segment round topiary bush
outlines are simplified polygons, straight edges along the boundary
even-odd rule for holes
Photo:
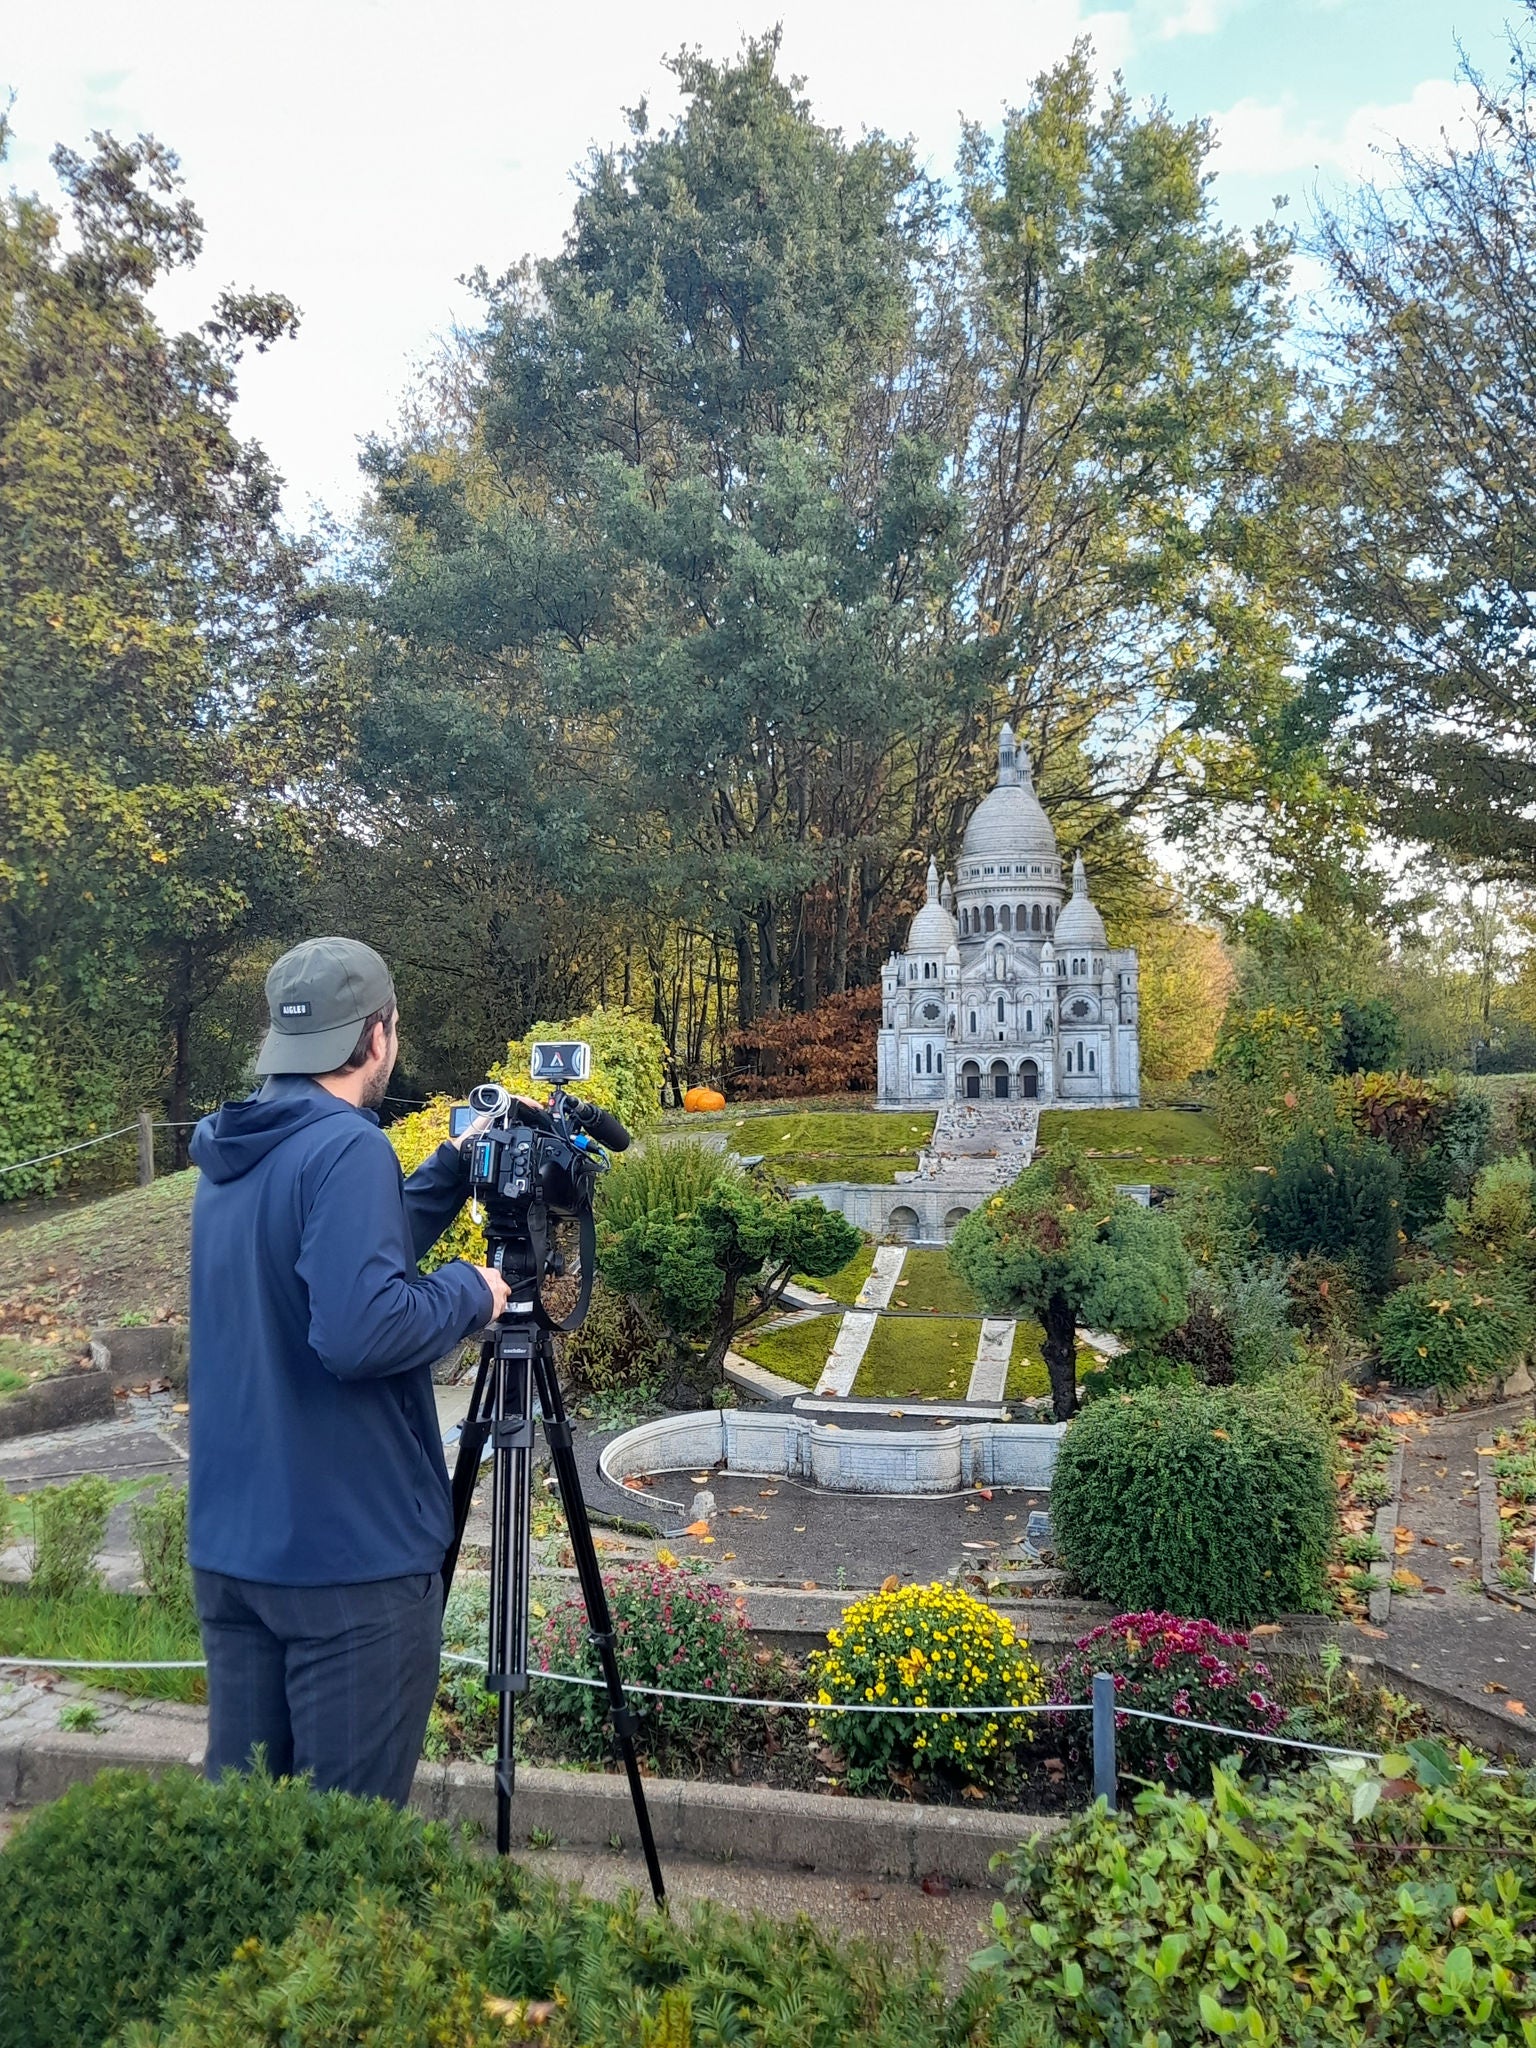
[[[487,1898],[508,1908],[528,1894],[529,1880],[514,1863],[483,1864],[462,1855],[449,1831],[380,1802],[312,1792],[305,1783],[230,1776],[212,1785],[186,1771],[157,1778],[109,1770],[31,1815],[0,1855],[0,2041],[8,2048],[73,2048],[105,2040],[133,2018],[151,2019],[184,1980],[221,1968],[247,1939],[280,1944],[305,1914],[333,1911],[361,1886],[416,1915],[438,1900]]]
[[[1394,1292],[1383,1304],[1376,1322],[1381,1359],[1392,1379],[1407,1387],[1434,1387],[1451,1392],[1491,1379],[1511,1365],[1529,1337],[1532,1319],[1528,1303],[1502,1276],[1470,1275],[1443,1268]]]
[[[1090,1703],[1094,1673],[1107,1671],[1115,1680],[1117,1709],[1134,1708],[1257,1734],[1275,1734],[1284,1727],[1288,1713],[1269,1689],[1269,1667],[1250,1655],[1247,1635],[1220,1629],[1211,1622],[1156,1612],[1119,1615],[1080,1638],[1053,1671],[1049,1698],[1060,1703]],[[1243,1748],[1240,1740],[1196,1728],[1139,1719],[1117,1710],[1117,1758],[1123,1772],[1202,1793],[1209,1792],[1211,1768]],[[1063,1716],[1068,1756],[1075,1762],[1086,1762],[1089,1749],[1086,1720]]]
[[[1042,1675],[1010,1620],[960,1588],[936,1583],[927,1586],[909,1585],[857,1601],[845,1611],[840,1628],[829,1632],[827,1650],[813,1653],[810,1664],[819,1702],[830,1709],[841,1703],[963,1707],[1023,1705],[1044,1698]],[[985,1782],[995,1775],[1009,1740],[1023,1739],[1031,1725],[1024,1717],[990,1719],[980,1715],[888,1716],[861,1712],[820,1716],[813,1726],[836,1741],[848,1759],[850,1785],[883,1780],[893,1768],[930,1774],[952,1772],[970,1781]]]
[[[1285,1611],[1320,1611],[1326,1604],[1326,1570],[1336,1509],[1329,1433],[1305,1408],[1266,1391],[1167,1387],[1096,1401],[1073,1423],[1062,1442],[1051,1490],[1053,1535],[1069,1569],[1086,1590],[1125,1610],[1154,1610],[1242,1625]]]

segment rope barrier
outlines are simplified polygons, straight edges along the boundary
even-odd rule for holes
[[[137,1127],[134,1123],[46,1154],[0,1166],[0,1174],[9,1174],[52,1161],[132,1133]]]

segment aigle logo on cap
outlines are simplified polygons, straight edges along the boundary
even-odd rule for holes
[[[280,1014],[284,1017],[305,1017],[311,1014],[311,1004],[307,1001],[283,1002],[280,1006]]]

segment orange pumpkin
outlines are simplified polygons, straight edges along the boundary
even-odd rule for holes
[[[708,1112],[723,1109],[726,1105],[724,1094],[708,1087],[696,1086],[686,1091],[683,1100],[683,1109],[688,1112]]]

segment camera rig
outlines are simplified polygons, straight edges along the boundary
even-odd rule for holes
[[[548,1107],[539,1108],[494,1082],[482,1083],[450,1117],[450,1135],[468,1138],[472,1200],[486,1237],[486,1260],[508,1284],[509,1302],[483,1340],[471,1402],[460,1435],[452,1482],[454,1534],[443,1567],[444,1599],[451,1586],[482,1461],[489,1454],[492,1466],[489,1645],[486,1685],[498,1702],[496,1783],[498,1853],[510,1851],[515,1699],[528,1690],[534,1429],[540,1418],[563,1505],[592,1644],[608,1697],[610,1723],[626,1771],[641,1847],[654,1897],[664,1900],[664,1885],[635,1748],[637,1720],[625,1697],[612,1622],[575,1459],[572,1434],[558,1379],[552,1333],[577,1328],[586,1314],[596,1257],[592,1197],[610,1151],[627,1149],[630,1135],[614,1115],[566,1093],[565,1081],[588,1077],[591,1056],[586,1045],[540,1043],[533,1048],[532,1079],[555,1085]],[[570,1294],[570,1232],[574,1231],[580,1270],[573,1301],[555,1302],[551,1283]]]

